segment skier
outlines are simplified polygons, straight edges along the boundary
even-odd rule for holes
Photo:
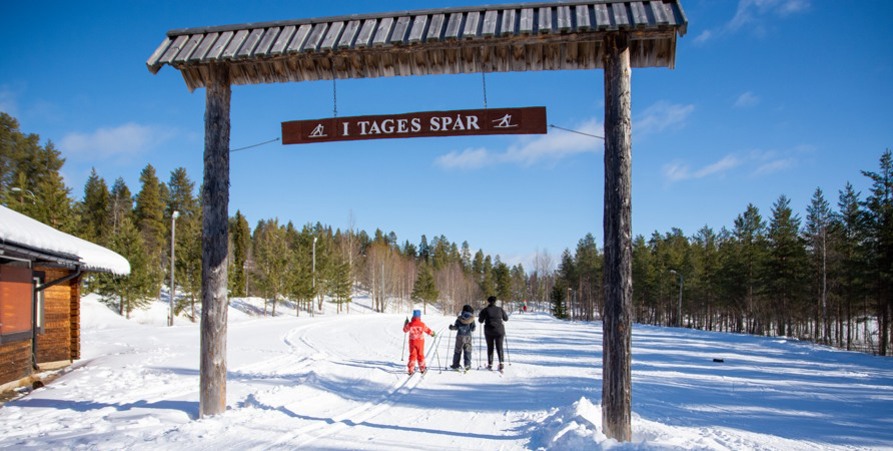
[[[418,362],[419,369],[423,374],[427,371],[424,355],[424,351],[425,341],[424,334],[428,334],[433,338],[435,334],[421,319],[421,310],[413,310],[412,320],[406,319],[403,328],[404,333],[409,333],[409,351],[408,374],[413,375],[415,371],[416,362]]]
[[[493,357],[493,351],[495,346],[499,359],[499,371],[502,372],[504,368],[503,361],[503,342],[505,334],[505,330],[503,322],[509,320],[506,312],[500,307],[496,306],[496,297],[491,295],[488,299],[488,306],[481,310],[478,321],[485,324],[484,331],[487,345],[488,369],[492,371]]]
[[[450,325],[448,329],[457,331],[453,361],[451,368],[457,370],[461,368],[460,363],[460,359],[464,350],[464,366],[466,371],[470,369],[472,360],[472,350],[473,346],[472,339],[472,334],[476,327],[472,307],[468,304],[464,305],[461,313],[457,318],[454,324]]]

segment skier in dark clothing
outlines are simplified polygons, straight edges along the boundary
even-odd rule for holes
[[[495,346],[498,355],[499,363],[499,371],[504,370],[503,359],[503,342],[505,335],[505,330],[503,322],[508,320],[508,316],[504,310],[500,307],[496,306],[496,297],[491,295],[488,299],[488,306],[481,310],[478,321],[485,324],[484,331],[487,345],[488,369],[492,370],[493,356],[493,351]]]
[[[464,350],[464,365],[466,371],[470,369],[472,360],[472,351],[473,347],[472,338],[472,334],[476,327],[473,315],[473,308],[469,305],[464,305],[462,312],[457,318],[454,324],[450,325],[448,329],[457,331],[453,361],[451,368],[455,370],[460,369],[460,359]]]

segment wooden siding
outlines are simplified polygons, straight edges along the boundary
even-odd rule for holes
[[[70,354],[69,359],[73,361],[80,359],[80,348],[81,350],[80,340],[80,277],[70,281],[69,299],[70,309]]]
[[[0,344],[0,385],[27,377],[32,374],[31,355],[31,340],[24,340],[8,343]]]
[[[153,74],[166,64],[180,70],[189,90],[208,85],[211,64],[229,65],[232,84],[249,84],[395,76],[460,73],[580,69],[603,68],[603,41],[607,34],[622,31],[630,35],[631,67],[675,67],[676,37],[686,34],[687,20],[678,0],[591,0],[581,1],[519,4],[417,11],[171,30],[146,63]]]
[[[44,333],[38,334],[37,345],[37,364],[43,363],[54,362],[71,359],[71,290],[70,281],[49,288],[44,291]],[[54,269],[43,269],[46,275],[44,282],[52,281],[66,276],[70,273],[64,270]]]

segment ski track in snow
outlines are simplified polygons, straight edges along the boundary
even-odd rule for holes
[[[449,370],[455,336],[446,327],[455,317],[431,313],[423,318],[438,335],[425,343],[429,374],[407,377],[402,315],[373,313],[359,308],[349,315],[330,312],[315,317],[237,318],[228,325],[227,411],[217,417],[198,419],[198,325],[184,322],[172,328],[140,324],[107,315],[104,306],[84,301],[83,358],[56,381],[0,408],[0,448],[133,449],[561,449],[745,449],[762,450],[893,449],[893,363],[888,359],[838,351],[795,341],[642,326],[633,328],[633,442],[620,444],[601,433],[601,328],[599,323],[568,323],[540,314],[513,315],[508,323],[506,374],[486,370],[480,331],[475,332],[472,368],[467,374]]]

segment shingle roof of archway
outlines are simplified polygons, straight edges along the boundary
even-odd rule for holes
[[[678,0],[588,0],[440,9],[308,19],[171,30],[147,62],[150,72],[155,73],[166,64],[180,70],[190,90],[206,85],[209,64],[229,64],[233,84],[240,84],[453,73],[601,68],[602,62],[602,42],[607,33],[625,31],[631,36],[631,66],[636,67],[674,67],[676,36],[686,34],[687,20]]]

